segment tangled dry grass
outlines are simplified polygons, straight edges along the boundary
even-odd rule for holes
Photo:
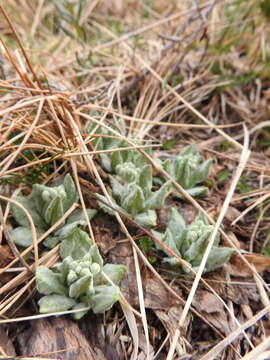
[[[0,290],[0,343],[1,359],[18,356],[30,358],[81,359],[268,359],[270,346],[269,301],[269,177],[269,26],[270,7],[267,0],[192,1],[130,0],[59,1],[49,0],[20,1],[8,0],[0,8],[1,23],[0,92],[0,181],[1,185]],[[178,184],[174,184],[182,194],[182,199],[169,198],[159,215],[160,225],[165,224],[170,206],[177,206],[187,221],[193,220],[198,210],[202,210],[215,226],[205,258],[217,231],[221,231],[223,243],[235,249],[235,254],[222,270],[203,275],[204,260],[194,278],[176,274],[159,265],[159,254],[152,249],[144,252],[138,241],[149,231],[118,214],[116,220],[101,213],[88,224],[89,232],[104,256],[112,262],[128,264],[129,272],[122,284],[122,307],[116,306],[102,317],[91,315],[76,324],[67,317],[57,317],[50,320],[39,314],[36,304],[35,270],[38,265],[52,266],[58,259],[58,246],[47,252],[42,251],[42,242],[77,206],[98,208],[95,193],[103,193],[111,204],[108,189],[108,175],[100,166],[99,153],[93,145],[94,134],[87,131],[89,123],[100,124],[105,127],[118,119],[123,119],[128,129],[127,146],[134,149],[133,136],[152,142],[154,152],[168,158],[189,143],[196,143],[204,157],[215,159],[207,184],[210,193],[195,200]],[[10,234],[13,225],[10,211],[13,193],[29,194],[34,183],[50,184],[68,172],[72,174],[80,195],[80,205],[76,204],[50,229],[38,239],[33,225],[34,244],[22,252],[13,244]],[[156,173],[163,171],[155,160],[148,156],[148,160]],[[65,341],[58,343],[56,329],[62,329]],[[142,145],[138,150],[147,155]]]

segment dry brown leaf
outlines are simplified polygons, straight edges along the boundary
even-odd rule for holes
[[[228,265],[228,270],[230,274],[234,276],[245,277],[252,276],[252,272],[242,259],[239,256],[236,255],[232,256],[229,264]],[[253,253],[255,254],[250,254],[244,255],[245,259],[252,265],[253,265],[258,273],[261,273],[268,269],[270,269],[270,258],[267,257],[261,254]]]
[[[219,299],[213,294],[207,291],[202,290],[197,292],[194,298],[192,303],[196,309],[198,311],[207,319],[209,323],[210,323],[222,332],[223,334],[228,335],[231,331],[227,315],[223,305]]]

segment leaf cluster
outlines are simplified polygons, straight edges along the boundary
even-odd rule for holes
[[[155,236],[172,250],[173,250],[175,254],[186,261],[196,271],[199,267],[208,244],[209,238],[213,230],[213,225],[209,225],[204,215],[201,212],[190,225],[187,226],[183,218],[175,208],[172,208],[171,212],[171,216],[164,234],[153,230],[152,232]],[[220,234],[217,234],[213,246],[211,250],[205,267],[204,272],[212,271],[222,266],[230,257],[233,252],[233,249],[225,247],[219,247],[220,238]],[[187,267],[180,264],[177,259],[173,257],[157,244],[155,244],[158,249],[166,253],[167,257],[162,260],[176,267],[181,266],[184,272],[189,273],[190,271]]]
[[[112,191],[114,208],[131,217],[140,224],[144,226],[156,226],[157,220],[156,209],[162,208],[166,197],[170,189],[171,183],[167,182],[160,187],[158,191],[152,191],[153,181],[152,170],[152,166],[148,164],[138,167],[132,162],[125,162],[127,163],[118,164],[115,169],[117,176],[111,177],[110,180]],[[102,202],[99,202],[100,207],[106,212],[112,215],[114,214],[112,210]],[[99,194],[98,197],[106,202],[106,198]]]
[[[67,174],[64,179],[63,183],[57,186],[50,187],[48,186],[36,184],[33,185],[31,194],[27,197],[21,195],[12,197],[28,211],[32,218],[37,231],[38,236],[40,236],[45,232],[62,217],[67,210],[71,207],[73,203],[77,202],[79,197],[74,183],[71,176]],[[12,205],[12,213],[15,220],[20,226],[14,229],[13,230],[11,236],[15,244],[24,247],[28,247],[33,243],[32,234],[28,220],[23,209],[16,205]],[[49,247],[53,247],[59,242],[66,232],[80,225],[85,227],[86,223],[84,212],[81,210],[77,209],[68,217],[65,223],[58,227],[53,235],[46,238],[44,244]],[[87,213],[90,219],[96,214],[96,210],[88,209]]]
[[[176,157],[172,159],[168,159],[162,163],[163,169],[179,184],[185,189],[193,196],[197,196],[203,194],[207,192],[207,188],[204,186],[196,186],[206,180],[212,160],[211,159],[204,161],[200,155],[197,148],[193,143],[185,148]],[[165,180],[163,177],[163,183]]]
[[[52,269],[42,266],[38,267],[36,274],[36,278],[37,288],[40,293],[45,295],[39,301],[40,313],[47,313],[70,310],[71,309],[85,309],[81,311],[73,314],[75,319],[79,319],[87,313],[86,307],[92,309],[94,313],[101,313],[111,308],[115,302],[119,301],[120,291],[118,285],[124,276],[127,270],[124,265],[108,264],[104,265],[100,254],[97,245],[93,244],[87,233],[77,227],[67,232],[62,241],[60,247],[60,253],[62,260]]]
[[[133,163],[136,167],[140,167],[147,164],[146,158],[138,151],[136,149],[113,151],[115,149],[119,149],[124,148],[130,146],[127,142],[119,137],[115,136],[113,132],[106,128],[99,125],[91,124],[88,129],[88,132],[93,134],[94,133],[99,136],[95,138],[92,142],[96,149],[97,150],[112,150],[112,152],[102,153],[100,155],[101,165],[107,172],[112,173],[116,173],[116,167],[125,163]],[[126,136],[126,128],[124,122],[118,121],[115,126],[111,126],[112,130],[118,131],[121,135]],[[137,139],[132,139],[135,144],[139,146],[142,142]],[[144,151],[151,155],[151,149],[147,147]]]

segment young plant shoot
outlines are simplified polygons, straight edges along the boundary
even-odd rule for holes
[[[209,225],[204,215],[201,212],[190,225],[187,226],[183,218],[175,208],[172,208],[171,213],[171,217],[167,225],[165,233],[161,233],[153,230],[152,232],[156,237],[170,248],[178,256],[186,261],[196,271],[199,267],[208,244],[209,238],[213,230],[213,225]],[[211,250],[205,267],[204,272],[208,272],[216,269],[222,266],[230,257],[233,252],[233,249],[225,247],[219,247],[220,238],[220,234],[218,234],[215,239],[214,244]],[[177,259],[173,257],[157,244],[155,244],[158,249],[163,251],[167,256],[163,260],[176,268],[180,266],[184,272],[188,273],[191,271],[185,266],[180,265]]]
[[[73,203],[77,202],[79,198],[76,188],[71,176],[67,173],[62,184],[58,186],[51,187],[37,184],[33,185],[32,193],[27,197],[19,195],[12,198],[21,204],[22,204],[32,217],[38,236],[40,236],[53,225],[56,221],[62,217],[67,210],[71,207]],[[19,207],[15,205],[12,205],[12,213],[15,220],[20,226],[14,229],[11,235],[14,242],[17,246],[27,247],[33,244],[32,234],[29,222],[23,210]],[[43,244],[51,248],[55,246],[67,232],[78,226],[86,226],[85,214],[84,214],[83,210],[77,209],[67,218],[66,222],[56,229],[52,236],[47,237]],[[87,209],[87,214],[90,220],[96,213],[96,210],[92,209]]]

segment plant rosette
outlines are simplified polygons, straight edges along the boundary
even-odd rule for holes
[[[39,307],[40,313],[50,313],[71,310],[85,309],[72,315],[75,319],[79,319],[84,316],[87,312],[86,308],[92,309],[94,313],[102,313],[110,309],[120,298],[120,290],[118,285],[123,278],[127,270],[126,266],[115,264],[103,264],[103,260],[99,252],[97,245],[93,244],[87,233],[75,227],[62,241],[60,245],[60,254],[63,261],[55,265],[53,269],[42,266],[38,267],[36,273],[36,278],[37,290],[44,295],[39,301]]]
[[[166,229],[165,233],[162,233],[152,230],[153,235],[174,251],[175,254],[184,260],[197,272],[208,244],[209,238],[214,228],[213,225],[209,225],[204,215],[201,212],[190,225],[187,226],[183,218],[175,208],[172,208],[171,212],[171,216]],[[220,238],[220,234],[217,234],[205,267],[204,272],[208,272],[216,269],[222,266],[226,262],[227,262],[234,251],[233,249],[225,247],[219,247]],[[190,273],[190,269],[186,266],[179,264],[178,260],[165,251],[162,247],[155,243],[156,248],[163,251],[168,256],[163,259],[163,261],[170,264],[176,269],[180,267],[185,273]]]

